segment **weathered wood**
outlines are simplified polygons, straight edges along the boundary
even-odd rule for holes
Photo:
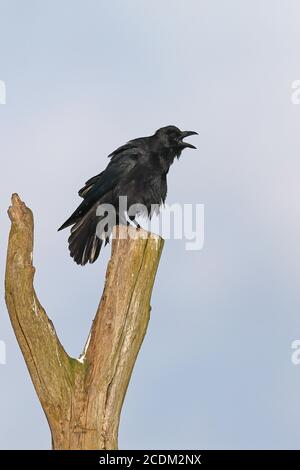
[[[58,338],[52,323],[39,301],[34,289],[33,282],[35,269],[32,264],[33,242],[33,214],[15,194],[8,212],[12,224],[9,238],[6,269],[6,301],[12,325],[36,391],[47,418],[52,433],[52,444],[54,449],[116,449],[118,445],[118,430],[120,413],[134,364],[147,329],[150,312],[150,299],[154,281],[164,241],[159,237],[141,229],[137,230],[131,227],[117,227],[114,232],[114,238],[112,242],[112,253],[107,270],[104,290],[84,352],[79,359],[71,358],[65,351]]]

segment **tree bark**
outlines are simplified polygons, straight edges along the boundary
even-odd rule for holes
[[[53,449],[117,449],[119,420],[122,406],[134,364],[147,329],[150,312],[150,299],[154,281],[164,241],[158,236],[141,229],[137,230],[131,227],[115,227],[112,245],[112,254],[107,269],[104,290],[84,351],[78,360],[67,354],[59,340],[53,325],[39,301],[35,292],[33,284],[35,269],[33,265],[33,214],[15,193],[8,213],[11,220],[11,228],[8,245],[5,286],[7,307],[12,325],[36,391],[50,426]]]

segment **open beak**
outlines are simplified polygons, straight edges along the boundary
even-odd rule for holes
[[[195,149],[197,148],[193,145],[189,143],[181,141],[184,139],[184,138],[193,135],[198,135],[198,133],[194,131],[183,131],[181,132],[180,143],[182,148],[190,148]]]

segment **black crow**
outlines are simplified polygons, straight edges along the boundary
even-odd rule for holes
[[[154,135],[135,139],[118,148],[109,155],[110,161],[104,171],[88,180],[78,193],[84,200],[70,217],[58,230],[71,226],[71,234],[68,240],[69,244],[70,255],[77,264],[84,265],[88,262],[92,263],[97,259],[103,242],[107,243],[114,224],[125,224],[129,222],[125,211],[119,209],[119,197],[127,197],[127,210],[134,205],[143,205],[150,217],[153,213],[153,208],[157,208],[165,201],[167,193],[167,174],[174,159],[179,157],[184,148],[196,148],[191,144],[183,141],[184,138],[198,133],[193,131],[181,131],[175,126],[167,126],[157,130]],[[117,214],[114,222],[108,223],[107,212],[99,215],[99,206],[105,207],[106,203],[113,206]],[[130,214],[130,220],[134,222],[135,217],[141,212],[138,208]]]

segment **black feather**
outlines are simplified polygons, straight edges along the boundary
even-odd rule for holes
[[[170,167],[176,157],[179,157],[185,147],[195,148],[181,139],[196,132],[183,132],[174,126],[168,126],[158,130],[153,136],[135,139],[118,148],[108,156],[111,160],[104,171],[89,179],[79,191],[79,195],[84,199],[79,206],[58,230],[62,230],[68,226],[72,226],[69,242],[70,254],[76,263],[84,265],[88,262],[93,263],[99,255],[103,241],[107,244],[113,227],[113,222],[106,222],[104,216],[100,217],[97,214],[97,208],[102,204],[112,204],[116,210],[116,223],[126,223],[126,214],[119,212],[119,197],[126,196],[128,208],[133,205],[142,205],[147,208],[148,216],[152,215],[152,206],[159,207],[165,200],[167,192],[167,181],[166,177]],[[107,231],[105,225],[109,225]]]

